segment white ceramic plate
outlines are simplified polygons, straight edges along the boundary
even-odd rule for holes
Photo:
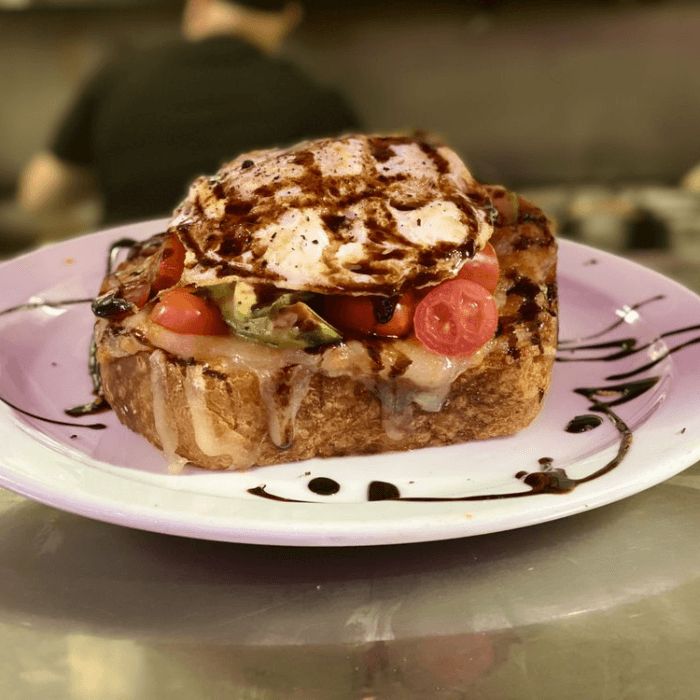
[[[162,456],[143,439],[122,427],[111,413],[77,419],[83,427],[47,423],[0,403],[0,485],[38,501],[92,518],[143,529],[200,538],[262,544],[343,546],[414,542],[462,537],[516,528],[566,516],[624,498],[667,479],[700,459],[700,372],[700,298],[670,280],[631,262],[562,240],[560,254],[561,346],[552,384],[543,412],[529,429],[513,437],[396,454],[319,460],[236,473],[211,473],[193,469],[178,475],[168,474]],[[90,400],[91,384],[86,364],[92,318],[88,302],[22,309],[0,315],[0,397],[15,406],[45,418],[70,422],[63,409]],[[2,311],[29,302],[53,302],[92,297],[104,273],[109,245],[119,237],[143,238],[163,229],[164,222],[157,221],[106,231],[45,248],[1,265]],[[603,424],[582,433],[566,432],[569,421],[580,415],[599,415]],[[319,495],[310,489],[320,477],[340,487],[333,495]],[[601,411],[590,411],[593,404],[617,402],[622,396],[628,399]],[[591,399],[576,389],[601,390]],[[108,426],[103,431],[85,427],[98,421]],[[401,497],[370,501],[370,494]],[[624,443],[628,427],[633,437],[628,450]],[[637,396],[625,393],[630,386],[641,389]],[[552,487],[533,494],[535,484]]]

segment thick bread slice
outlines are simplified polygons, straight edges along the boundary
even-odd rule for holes
[[[550,383],[557,339],[556,243],[547,219],[539,210],[521,201],[518,220],[515,225],[497,226],[491,240],[499,256],[501,276],[495,296],[499,306],[499,329],[479,362],[454,379],[441,411],[429,412],[413,404],[396,414],[389,409],[387,396],[395,392],[411,395],[406,380],[398,376],[377,392],[376,386],[349,376],[334,376],[279,364],[274,383],[263,386],[258,372],[241,368],[226,373],[201,361],[177,357],[154,347],[116,321],[98,320],[96,328],[97,354],[104,395],[121,422],[163,450],[171,462],[186,461],[210,470],[277,464],[311,458],[405,450],[510,435],[528,426],[540,411]]]

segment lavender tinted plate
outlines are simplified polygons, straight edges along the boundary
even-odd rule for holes
[[[561,343],[551,391],[540,416],[528,430],[510,438],[378,456],[311,461],[241,473],[212,473],[194,470],[169,475],[161,454],[140,437],[120,426],[111,412],[75,420],[83,427],[54,424],[32,418],[0,402],[0,485],[38,501],[92,518],[148,530],[208,539],[265,544],[342,546],[401,543],[454,538],[512,529],[559,518],[622,499],[658,483],[700,460],[700,413],[696,409],[700,386],[700,298],[674,282],[623,259],[562,240],[560,253]],[[0,397],[25,411],[59,421],[71,421],[62,411],[90,399],[91,385],[86,358],[93,319],[87,302],[57,306],[41,306],[0,315]],[[86,299],[94,294],[103,275],[110,243],[122,237],[144,238],[164,228],[162,220],[114,229],[48,247],[0,265],[3,296],[2,310],[29,302]],[[568,421],[584,415],[602,418],[600,426],[580,433],[566,432]],[[309,488],[318,477],[338,484],[338,492],[322,496]],[[86,427],[99,421],[107,426],[102,431]]]

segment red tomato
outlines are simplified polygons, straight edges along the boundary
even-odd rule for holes
[[[457,279],[469,280],[477,283],[484,287],[492,294],[495,290],[498,282],[499,274],[499,265],[496,253],[492,245],[488,242],[485,247],[472,258],[465,263],[457,275]]]
[[[360,333],[370,335],[376,322],[373,306],[369,297],[363,296],[352,296],[334,295],[324,297],[322,316],[339,329],[355,331]]]
[[[165,293],[151,312],[151,320],[160,325],[172,331],[185,334],[206,335],[223,335],[228,332],[228,328],[221,315],[220,311],[216,305],[194,294],[183,288],[175,288]]]
[[[341,329],[357,332],[366,335],[371,335],[383,337],[400,337],[410,333],[416,301],[414,292],[410,291],[400,297],[395,303],[390,298],[375,296],[328,296],[324,298],[323,316],[333,325]],[[385,316],[390,320],[381,322]]]
[[[430,291],[417,307],[414,317],[414,329],[417,337],[428,350],[446,356],[468,356],[474,353],[494,335],[498,322],[498,312],[494,299],[486,289],[473,281],[458,279],[454,279],[441,284]]]
[[[133,304],[140,309],[145,305],[149,297],[151,289],[147,282],[127,283],[121,291],[121,298]]]
[[[391,319],[385,323],[377,323],[374,329],[374,334],[379,336],[388,337],[401,337],[407,334],[411,331],[413,324],[413,317],[417,302],[414,291],[410,290],[398,298]]]
[[[151,285],[152,290],[156,292],[166,289],[174,285],[180,280],[184,267],[185,253],[185,249],[178,237],[174,234],[170,234],[166,240],[164,247],[160,256],[160,260],[158,270],[155,278]]]

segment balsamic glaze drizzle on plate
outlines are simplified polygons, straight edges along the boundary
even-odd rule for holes
[[[93,302],[93,298],[83,298],[58,301],[46,301],[25,303],[0,311],[0,316],[15,312],[32,310],[40,308],[58,308],[71,305]],[[36,414],[19,407],[0,395],[0,401],[7,405],[14,410],[28,417],[48,423],[59,425],[97,430],[106,428],[106,424],[100,423],[88,424],[58,420]],[[100,412],[109,408],[103,398],[99,397],[94,402],[64,411],[69,415],[76,417]]]
[[[95,399],[80,405],[66,409],[64,413],[73,417],[80,417],[99,413],[110,410],[110,406],[101,395],[100,380],[95,354],[96,347],[93,339],[90,346],[88,367],[92,381]],[[22,304],[0,311],[0,316],[14,312],[34,310],[40,308],[58,308],[77,304],[94,303],[95,298],[84,298],[50,301],[31,302]],[[18,412],[34,419],[53,424],[92,429],[103,429],[107,426],[101,423],[89,424],[61,421],[38,415],[25,410],[0,397],[0,400]],[[134,239],[128,238],[122,238],[112,243],[109,248],[106,267],[107,274],[111,274],[118,263],[119,254],[125,249],[131,249],[139,242]]]
[[[577,416],[571,420],[567,424],[565,428],[566,432],[573,433],[580,433],[589,431],[601,425],[604,420],[597,415],[587,414]]]
[[[700,331],[700,324],[667,332],[660,335],[653,341],[639,346],[637,339],[629,337],[604,343],[585,345],[572,345],[560,344],[559,350],[560,354],[556,358],[558,362],[579,362],[612,361],[625,358],[647,350],[660,341],[677,335],[696,331]],[[670,348],[664,345],[651,361],[627,372],[610,375],[605,379],[611,381],[626,379],[651,369],[674,353],[692,345],[700,343],[700,335]],[[584,357],[573,357],[574,353],[585,351],[600,351],[613,350],[609,355],[588,355]],[[570,357],[560,353],[572,353]]]
[[[326,477],[317,477],[310,480],[308,484],[308,489],[317,494],[326,496],[335,494],[341,489],[340,484],[334,480]]]
[[[109,249],[107,264],[107,274],[111,274],[118,264],[118,259],[120,252],[124,249],[131,249],[139,242],[134,239],[128,238],[122,238],[112,243]]]
[[[596,333],[573,340],[560,340],[559,344],[560,348],[565,345],[586,340],[590,340],[601,337],[614,330],[627,321],[630,315],[635,313],[639,309],[648,304],[664,299],[665,295],[657,295],[630,306],[624,306],[623,309],[617,312],[618,320],[611,325]]]
[[[14,410],[29,417],[45,422],[57,425],[85,428],[96,430],[104,429],[108,426],[102,423],[83,424],[81,423],[70,422],[53,419],[35,414],[19,407],[2,397],[0,397],[0,401],[1,401]]]
[[[58,308],[71,305],[87,303],[92,303],[93,298],[79,298],[77,299],[73,299],[53,301],[29,302],[14,306],[0,311],[0,316],[15,312],[32,310],[40,308]]]

